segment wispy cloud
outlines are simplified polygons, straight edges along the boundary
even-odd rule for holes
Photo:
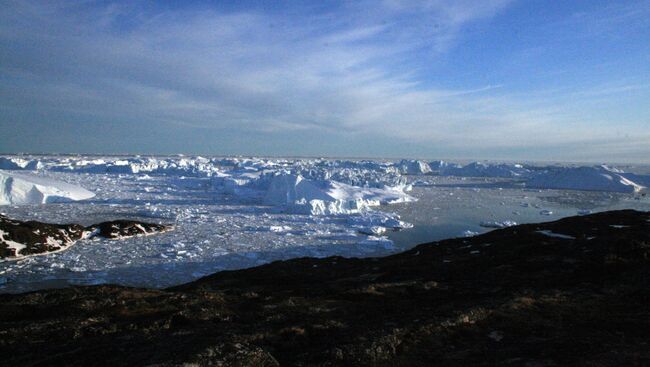
[[[205,134],[205,130],[267,133],[311,131],[333,141],[341,137],[391,137],[397,141],[446,146],[457,150],[468,144],[478,148],[542,146],[586,139],[603,139],[612,130],[605,127],[594,129],[572,121],[574,110],[551,107],[548,99],[522,98],[503,89],[507,82],[488,85],[474,84],[458,89],[438,87],[421,69],[422,63],[436,58],[461,41],[463,28],[476,22],[488,21],[508,7],[511,1],[396,1],[347,3],[315,13],[303,12],[300,17],[250,9],[227,11],[204,7],[170,11],[160,7],[126,3],[8,2],[0,18],[0,42],[2,47],[0,109],[9,117],[28,109],[40,111],[46,116],[61,114],[82,124],[93,120],[136,123],[163,131],[168,124],[201,130],[196,134]],[[6,116],[4,125],[13,123]]]

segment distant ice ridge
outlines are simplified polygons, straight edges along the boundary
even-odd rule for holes
[[[463,166],[455,163],[443,161],[433,161],[428,163],[423,161],[415,160],[403,160],[395,164],[400,173],[408,175],[421,175],[432,174],[444,176],[473,177],[517,178],[524,178],[530,176],[531,171],[520,164],[494,164],[482,162],[473,162]]]
[[[106,174],[122,174],[193,177],[210,177],[218,191],[234,195],[247,202],[258,202],[264,199],[269,182],[268,177],[283,171],[314,182],[330,181],[365,189],[370,188],[385,189],[391,187],[405,192],[409,190],[405,175],[416,176],[431,175],[467,177],[481,177],[511,179],[524,183],[530,188],[588,190],[594,191],[639,192],[650,185],[650,176],[637,175],[620,171],[606,166],[594,167],[574,167],[536,166],[510,163],[473,162],[465,165],[444,161],[401,160],[396,162],[365,160],[303,159],[249,158],[236,157],[228,158],[213,158],[176,156],[170,157],[106,157],[96,158],[80,157],[6,156],[0,158],[0,169],[15,170],[45,170],[63,172]],[[355,207],[345,203],[335,203],[325,200],[324,204],[315,206],[313,211],[340,212]],[[429,182],[414,180],[415,185],[430,186]]]
[[[521,182],[525,182],[527,187],[545,189],[566,189],[575,190],[621,192],[634,193],[646,190],[650,183],[650,175],[637,175],[603,165],[599,166],[564,167],[546,166],[537,167],[506,163],[496,164],[481,162],[473,162],[463,166],[463,165],[442,161],[429,162],[428,168],[421,168],[423,161],[408,161],[404,160],[395,164],[403,174],[416,175],[431,174],[443,176],[473,177],[510,178]],[[423,186],[423,182],[415,181],[418,186]]]
[[[440,175],[447,176],[476,177],[516,178],[521,177],[527,177],[532,173],[521,164],[491,164],[480,162],[474,162],[464,166],[449,164],[441,165],[439,169]]]
[[[526,186],[533,188],[556,189],[565,189],[595,191],[606,191],[615,192],[634,193],[646,190],[645,186],[638,184],[625,177],[622,171],[602,165],[593,167],[552,167],[538,173],[526,182]]]
[[[24,159],[16,157],[0,157],[0,169],[7,170],[33,170],[37,169],[41,167],[40,162],[36,160],[32,160]]]
[[[44,204],[48,203],[74,201],[92,198],[95,194],[81,187],[64,182],[47,178],[7,171],[0,171],[0,205]]]
[[[188,158],[138,158],[112,159],[77,160],[71,159],[64,160],[47,165],[46,169],[65,172],[71,171],[84,173],[109,174],[136,174],[141,173],[171,175],[210,176],[217,170],[215,164],[210,160],[202,157]]]
[[[432,170],[429,164],[423,161],[417,160],[402,160],[396,165],[399,169],[400,173],[410,175],[417,175],[428,174],[432,172]]]

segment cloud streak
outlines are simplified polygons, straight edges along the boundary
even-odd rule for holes
[[[360,2],[348,3],[313,13],[301,9],[299,17],[254,9],[228,9],[193,7],[173,11],[151,6],[125,4],[10,2],[0,19],[0,39],[3,56],[0,63],[2,127],[24,124],[26,111],[78,124],[138,124],[140,128],[175,131],[180,127],[194,130],[196,134],[218,135],[226,130],[235,137],[250,134],[285,134],[289,143],[294,134],[313,134],[331,141],[323,146],[336,147],[336,140],[352,141],[392,138],[398,144],[440,145],[460,152],[467,144],[489,152],[490,147],[518,149],[604,139],[614,130],[608,127],[592,128],[575,121],[574,106],[552,105],[553,98],[520,98],[499,86],[472,84],[460,89],[436,86],[423,64],[438,59],[461,41],[464,27],[488,21],[508,8],[510,1],[428,1],[420,2],[386,1],[381,4]],[[407,150],[391,151],[388,147],[385,155],[413,154]],[[313,148],[303,154],[337,154]],[[45,122],[32,120],[34,127]]]

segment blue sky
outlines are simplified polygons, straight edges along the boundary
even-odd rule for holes
[[[427,1],[378,0],[346,2],[191,1],[161,2],[61,1],[4,1],[0,19],[0,152],[159,153],[446,158],[650,162],[650,1],[537,1],[533,0]]]

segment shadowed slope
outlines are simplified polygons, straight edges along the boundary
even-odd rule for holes
[[[221,272],[187,284],[165,290],[147,290],[113,286],[80,287],[0,296],[0,351],[6,364],[91,364],[173,364],[184,363],[236,365],[479,365],[642,365],[650,363],[650,310],[650,214],[628,210],[568,218],[550,223],[520,225],[470,238],[452,239],[418,246],[406,252],[383,258],[347,259],[339,257],[295,259],[243,270]]]

